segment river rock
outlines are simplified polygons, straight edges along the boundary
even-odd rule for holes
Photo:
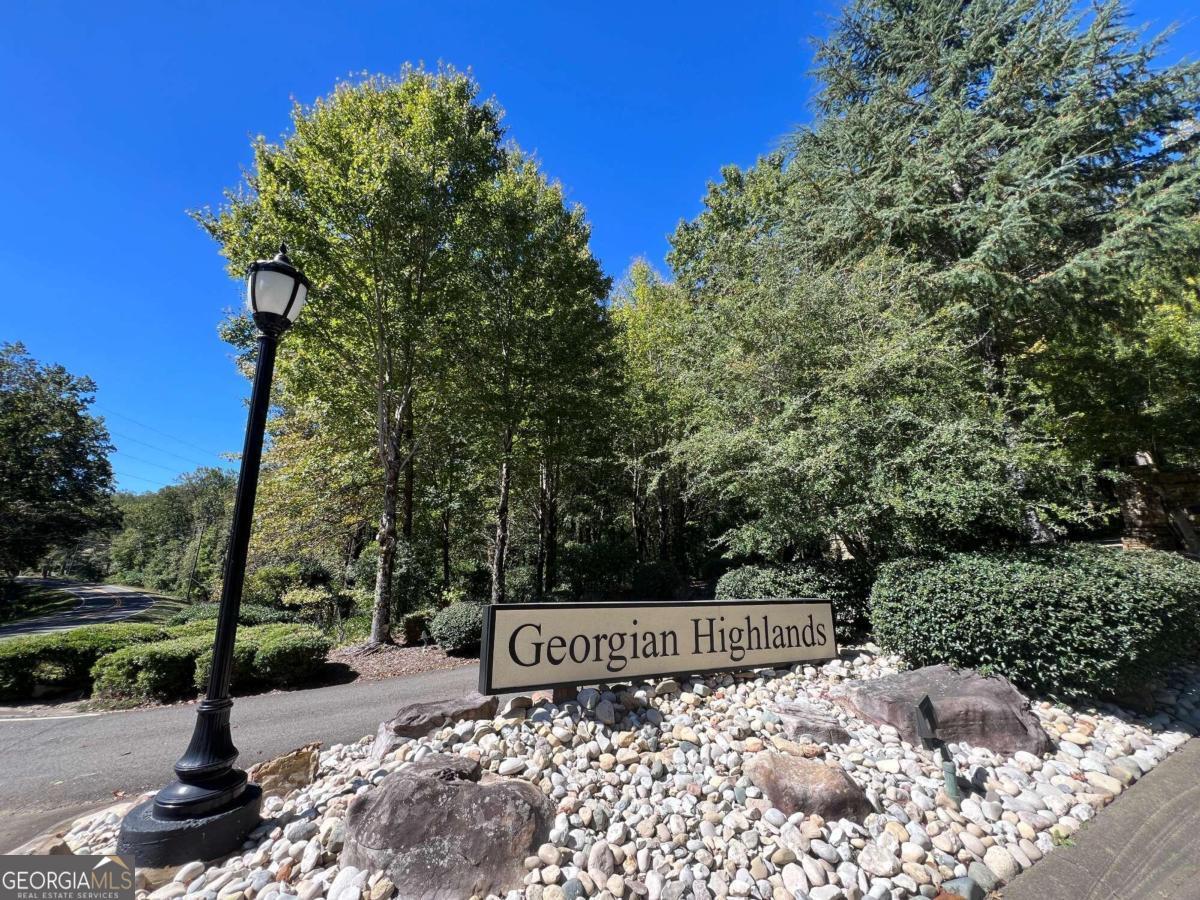
[[[753,785],[764,792],[771,805],[788,815],[798,812],[820,815],[828,821],[843,818],[861,821],[872,809],[863,790],[842,770],[819,761],[768,751],[757,755],[745,764],[744,770]]]
[[[835,744],[850,742],[849,734],[836,718],[821,710],[813,704],[802,701],[782,702],[774,707],[787,738],[795,740],[808,736],[817,742]]]
[[[321,742],[314,742],[251,767],[247,772],[248,779],[261,787],[264,797],[286,797],[291,791],[308,786],[316,777],[319,767]]]
[[[398,900],[457,900],[471,896],[502,895],[519,887],[525,873],[522,862],[546,842],[554,815],[553,807],[537,788],[520,780],[504,780],[480,785],[480,764],[462,757],[435,753],[383,779],[376,790],[357,796],[346,815],[346,843],[339,864],[385,874],[396,886]]]
[[[376,761],[381,760],[405,739],[422,737],[435,728],[465,720],[491,719],[495,716],[498,704],[498,698],[473,692],[466,697],[414,703],[402,707],[391,720],[381,723],[375,740],[372,757]]]
[[[1007,756],[1022,750],[1038,755],[1053,750],[1051,739],[1030,709],[1029,702],[1002,676],[983,676],[972,670],[935,665],[876,679],[845,683],[832,692],[832,698],[853,714],[874,724],[894,726],[905,741],[920,745],[916,729],[915,708],[926,694],[931,698],[936,712],[939,739],[948,742],[966,742]]]

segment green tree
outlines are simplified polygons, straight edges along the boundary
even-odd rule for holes
[[[256,141],[254,167],[243,190],[229,195],[222,211],[199,215],[203,224],[220,243],[233,273],[240,275],[249,261],[268,252],[282,235],[290,242],[297,262],[313,282],[310,306],[280,350],[280,379],[285,395],[325,403],[324,427],[349,439],[365,430],[375,433],[382,485],[377,539],[379,547],[371,644],[390,642],[391,592],[398,540],[412,537],[415,458],[422,443],[417,409],[440,401],[436,385],[445,362],[438,328],[463,301],[459,273],[467,266],[475,241],[463,228],[472,216],[465,214],[501,167],[499,111],[492,102],[479,102],[476,83],[449,68],[433,73],[407,68],[398,80],[376,77],[339,87],[310,108],[295,106],[292,133],[279,144]]]
[[[1094,496],[1087,488],[1105,454],[1077,438],[1084,417],[1039,365],[1046,347],[1065,357],[1109,329],[1124,330],[1141,315],[1126,288],[1140,273],[1156,268],[1177,272],[1196,254],[1194,220],[1200,188],[1196,132],[1180,126],[1194,119],[1200,100],[1197,65],[1161,65],[1162,39],[1143,41],[1117,2],[1106,2],[1079,15],[1067,0],[982,0],[968,4],[937,0],[853,0],[817,51],[817,118],[750,170],[726,169],[722,183],[710,186],[704,213],[676,233],[671,262],[701,321],[729,322],[714,308],[744,304],[743,343],[769,346],[775,317],[808,308],[794,329],[828,318],[803,292],[824,292],[830,303],[842,302],[850,285],[826,284],[824,276],[899,264],[905,284],[876,286],[884,330],[928,340],[950,369],[928,382],[933,412],[941,395],[948,429],[983,415],[974,436],[987,435],[988,465],[952,467],[962,496],[1020,498],[1025,536],[1039,541],[1095,515]],[[857,370],[864,322],[854,332],[825,334],[846,354],[827,374],[837,384]],[[757,398],[764,404],[795,403],[798,415],[819,394],[783,390],[774,378]],[[893,408],[867,405],[840,425],[870,441],[879,417]],[[972,441],[944,456],[908,457],[932,478],[941,460],[968,458]],[[1007,498],[1001,515],[975,539],[1012,527]],[[811,438],[808,424],[795,422],[795,440]],[[843,443],[829,430],[827,448],[834,457]],[[896,288],[916,303],[886,303]],[[918,373],[933,374],[920,356],[911,359]],[[719,379],[721,372],[700,364],[696,370]],[[980,384],[987,396],[970,400]]]
[[[114,524],[119,520],[112,502],[112,471],[107,456],[113,450],[103,421],[88,412],[96,386],[89,378],[73,376],[61,366],[38,364],[20,343],[0,344],[0,574],[10,579],[23,569],[34,565],[53,548],[71,547],[92,530]]]
[[[589,231],[581,207],[568,207],[559,186],[548,181],[531,159],[511,152],[480,209],[476,232],[484,242],[470,270],[477,302],[456,322],[457,356],[465,384],[462,394],[470,399],[484,428],[485,458],[496,460],[496,511],[491,559],[493,603],[505,602],[512,483],[519,456],[533,457],[535,425],[539,417],[562,419],[590,390],[586,382],[598,374],[605,331],[600,303],[610,286],[588,247]]]

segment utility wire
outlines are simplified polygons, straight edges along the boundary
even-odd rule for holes
[[[116,416],[140,427],[207,455],[214,456],[220,456],[220,454],[185,440],[152,426],[146,424],[123,413],[120,413],[97,404],[95,408],[105,415]]]
[[[213,462],[206,462],[182,455],[158,446],[116,431],[112,431],[111,434],[116,437],[133,442],[176,458],[200,466],[212,466]]]
[[[138,457],[121,450],[118,448],[116,452],[120,454],[125,459],[135,461],[161,469],[178,475],[178,467],[170,467],[148,460]]]
[[[158,487],[164,487],[168,486],[167,484],[140,476],[114,470],[114,474],[118,475],[121,479],[133,479],[145,482]]]

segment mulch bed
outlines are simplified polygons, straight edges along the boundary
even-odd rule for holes
[[[436,646],[399,646],[381,647],[370,652],[363,652],[360,645],[341,647],[331,651],[328,658],[330,662],[344,665],[353,670],[360,679],[370,680],[421,673],[429,671],[453,669],[478,664],[478,659],[449,656]]]

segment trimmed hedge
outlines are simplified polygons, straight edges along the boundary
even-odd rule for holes
[[[453,654],[467,654],[477,650],[480,644],[484,614],[484,606],[470,602],[462,602],[453,604],[440,612],[429,622],[429,632],[446,653]]]
[[[242,603],[239,612],[238,620],[240,626],[255,626],[269,624],[294,623],[297,619],[296,611],[282,610],[256,603]],[[174,615],[167,623],[172,626],[179,626],[198,621],[214,620],[218,618],[219,603],[197,603],[187,607]]]
[[[406,614],[400,621],[404,644],[410,646],[420,643],[423,634],[430,630],[430,625],[433,618],[438,614],[438,610],[434,608],[425,608]]]
[[[92,669],[93,691],[97,696],[146,700],[170,700],[205,690],[211,668],[213,638],[210,634],[185,636],[121,649],[100,659]],[[274,624],[241,629],[235,645],[232,684],[239,687],[257,684],[285,687],[310,678],[323,666],[331,645],[330,640],[314,628],[293,624]]]
[[[942,560],[903,560],[882,566],[871,595],[871,617],[877,641],[885,648],[902,654],[914,665],[945,663],[1002,673],[1020,686],[1060,697],[1113,693],[1143,682],[1171,665],[1200,653],[1200,565],[1177,555],[1150,551],[1124,552],[1088,545],[993,553],[961,553]]]
[[[849,640],[865,632],[869,623],[868,610],[873,572],[867,565],[853,562],[802,561],[778,566],[743,566],[729,571],[718,580],[715,596],[719,600],[737,600],[812,597],[832,600],[838,640]]]
[[[87,689],[91,683],[90,671],[99,658],[127,646],[162,640],[170,635],[167,629],[151,624],[114,623],[83,627],[72,631],[16,638],[0,641],[0,699],[26,699],[32,695],[36,686],[41,685],[58,690],[72,690]]]
[[[331,643],[325,635],[315,629],[307,628],[284,629],[277,626],[262,635],[258,640],[253,667],[257,677],[274,686],[289,686],[309,680],[316,676],[324,665]]]

